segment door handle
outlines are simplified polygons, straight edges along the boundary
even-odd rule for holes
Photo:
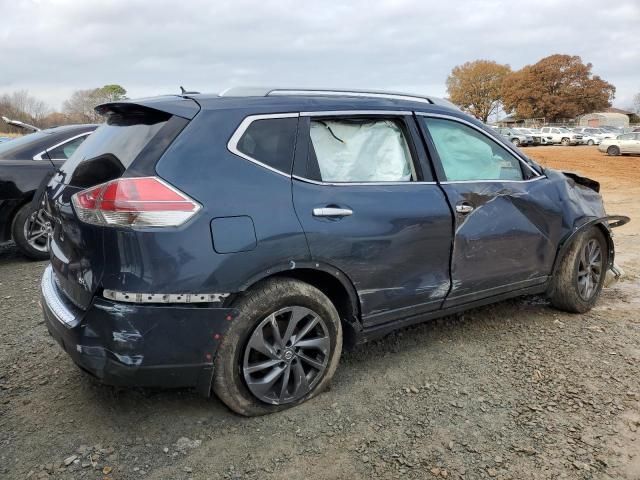
[[[474,210],[474,206],[468,203],[464,202],[456,205],[455,208],[456,212],[459,213],[463,214],[467,214]]]
[[[353,210],[345,208],[323,207],[325,208],[313,208],[313,216],[318,217],[340,217],[349,216],[353,214]]]

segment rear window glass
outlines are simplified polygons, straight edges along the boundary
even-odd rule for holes
[[[13,152],[21,150],[24,147],[29,145],[29,144],[37,141],[46,139],[49,135],[48,133],[41,131],[25,135],[0,144],[0,156],[5,156],[9,158]]]
[[[236,147],[238,151],[254,160],[287,174],[291,173],[298,118],[276,118],[256,120],[251,123],[238,142]]]
[[[171,115],[158,113],[159,114],[143,115],[111,115],[107,118],[107,122],[94,131],[75,151],[63,165],[61,171],[68,178],[81,163],[97,160],[106,160],[123,171],[129,167],[145,147],[167,122]]]
[[[47,151],[50,159],[55,160],[65,160],[72,156],[75,151],[86,139],[88,135],[84,135],[69,141],[55,148],[48,150]]]

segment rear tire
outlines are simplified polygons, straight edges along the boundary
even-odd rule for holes
[[[603,233],[598,227],[592,227],[575,239],[566,252],[553,279],[551,302],[555,308],[572,313],[585,313],[594,306],[600,294],[605,280],[608,263],[608,245]]]
[[[298,280],[286,278],[275,278],[263,282],[236,300],[231,306],[240,312],[222,340],[214,362],[213,390],[220,400],[236,413],[247,416],[256,416],[281,411],[307,401],[324,390],[332,379],[340,358],[342,346],[342,330],[339,314],[329,298],[316,288]],[[322,341],[323,348],[302,346],[305,343]],[[280,339],[276,338],[276,331],[272,329],[275,321]],[[316,325],[307,333],[302,332],[311,324]],[[291,332],[287,343],[287,332],[292,323]],[[267,378],[277,380],[263,382]],[[296,316],[302,319],[295,322]],[[265,384],[273,385],[266,389]]]
[[[620,151],[619,147],[612,145],[607,148],[607,154],[611,156],[616,156],[620,155]]]
[[[596,143],[592,140],[588,140],[587,143],[588,146],[592,146]]]
[[[520,140],[517,138],[513,138],[511,141],[514,146],[519,147],[520,145]]]
[[[570,139],[565,137],[561,139],[561,145],[565,146],[569,146],[570,144]]]
[[[21,207],[14,218],[12,226],[12,237],[21,253],[27,257],[34,260],[44,260],[49,259],[49,254],[47,240],[49,226],[47,222],[42,216],[42,210],[33,207],[33,202],[29,202]]]

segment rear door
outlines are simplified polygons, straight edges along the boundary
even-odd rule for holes
[[[465,120],[454,117],[424,114],[418,116],[434,160],[434,166],[455,216],[455,234],[451,268],[452,288],[444,307],[453,306],[515,290],[542,284],[546,281],[554,259],[558,239],[554,237],[562,222],[560,211],[549,209],[555,200],[550,195],[547,179],[522,161],[505,144],[501,144],[479,127]]]
[[[426,162],[426,154],[411,112],[302,113],[297,146],[292,188],[295,208],[305,232],[313,260],[337,269],[349,278],[358,292],[364,323],[369,325],[383,323],[396,318],[439,308],[450,287],[449,264],[452,235],[452,220],[450,210],[442,191],[434,181]]]
[[[639,135],[634,133],[628,133],[630,134],[619,135],[617,143],[619,144],[621,153],[640,153],[640,141],[638,141]]]

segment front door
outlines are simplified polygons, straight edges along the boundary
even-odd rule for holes
[[[455,234],[451,268],[452,288],[444,306],[452,306],[544,283],[552,268],[558,239],[554,237],[562,222],[561,214],[550,191],[548,180],[477,126],[465,121],[451,117],[418,115],[419,121],[427,138],[441,183],[455,216]]]
[[[295,209],[304,229],[313,261],[331,266],[349,278],[358,293],[363,321],[367,325],[380,324],[397,318],[440,308],[450,286],[449,265],[452,237],[452,218],[446,199],[425,164],[426,156],[415,121],[410,112],[405,115],[379,112],[329,115],[325,114],[302,116],[294,169],[293,194]]]

